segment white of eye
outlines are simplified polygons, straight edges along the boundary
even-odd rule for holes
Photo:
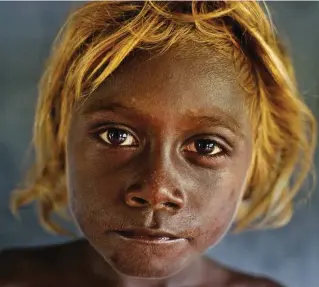
[[[223,151],[219,146],[215,145],[212,152],[211,152],[205,155],[213,155],[218,154]]]
[[[111,129],[109,129],[104,132],[100,134],[99,133],[100,138],[106,142],[107,144],[115,146],[129,146],[134,145],[134,144],[136,141],[133,135],[132,135],[128,132],[124,130],[120,129],[117,130],[120,131],[124,133],[126,135],[124,140],[122,142],[116,143],[112,143],[109,138],[109,134]]]
[[[220,153],[223,152],[223,149],[216,144],[215,144],[213,149],[214,150],[209,153],[202,154],[205,155],[209,156],[211,155],[215,155]],[[188,148],[187,146],[186,149],[186,150],[191,152],[195,152],[200,154],[195,145],[195,142],[191,143]]]

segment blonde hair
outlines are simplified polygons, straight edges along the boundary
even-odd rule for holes
[[[316,138],[316,120],[299,95],[291,62],[277,37],[276,33],[259,4],[253,1],[207,1],[177,2],[163,1],[126,2],[120,1],[106,2],[100,1],[87,3],[71,14],[58,36],[46,69],[39,86],[39,96],[35,119],[33,144],[36,154],[35,163],[28,173],[24,184],[16,190],[12,198],[12,208],[15,212],[19,207],[37,200],[40,220],[43,226],[53,232],[63,232],[62,228],[51,218],[53,212],[62,212],[67,205],[67,192],[65,173],[65,141],[73,109],[90,95],[121,63],[134,50],[141,49],[162,53],[177,45],[192,41],[206,47],[210,47],[231,58],[239,74],[240,83],[247,93],[247,104],[254,132],[254,143],[253,154],[245,196],[240,206],[236,219],[237,231],[254,228],[278,227],[287,223],[292,216],[293,200],[312,167]]]

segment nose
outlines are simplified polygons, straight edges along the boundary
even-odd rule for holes
[[[126,204],[129,206],[137,208],[149,208],[155,210],[162,210],[172,212],[178,212],[184,207],[185,203],[185,195],[179,187],[177,180],[173,180],[171,175],[169,175],[169,171],[158,173],[160,172],[156,172],[150,175],[148,180],[143,180],[142,182],[133,184],[128,188],[125,198]]]

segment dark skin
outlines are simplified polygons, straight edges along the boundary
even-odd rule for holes
[[[272,281],[231,270],[202,256],[207,249],[216,245],[229,229],[243,196],[252,154],[252,132],[244,101],[245,94],[235,79],[237,74],[230,62],[210,50],[200,49],[198,53],[180,53],[176,47],[163,55],[151,58],[144,52],[137,53],[125,61],[73,114],[66,147],[67,161],[66,166],[70,205],[75,221],[87,239],[63,245],[38,249],[10,251],[3,254],[1,263],[7,270],[3,276],[20,286],[62,286],[141,286],[150,287],[179,286],[281,286]]]

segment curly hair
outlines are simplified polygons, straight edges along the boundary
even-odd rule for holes
[[[85,101],[118,66],[131,54],[136,50],[141,49],[161,54],[175,46],[182,47],[184,43],[194,42],[206,47],[210,47],[231,59],[238,73],[238,82],[246,92],[246,100],[253,131],[253,154],[246,191],[235,220],[237,231],[258,228],[278,227],[287,223],[292,216],[294,200],[306,178],[313,169],[313,157],[316,144],[316,120],[298,92],[292,64],[269,18],[258,3],[254,1],[136,1],[100,1],[85,4],[72,13],[61,30],[53,46],[52,52],[39,86],[39,95],[34,124],[32,144],[35,150],[35,160],[21,185],[13,192],[11,208],[15,213],[21,205],[37,202],[41,224],[50,231],[62,233],[63,229],[51,218],[54,212],[61,214],[67,205],[67,189],[65,171],[65,143],[72,111]]]

